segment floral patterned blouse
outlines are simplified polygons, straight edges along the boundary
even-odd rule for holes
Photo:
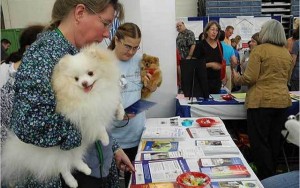
[[[11,126],[16,135],[24,142],[36,145],[42,147],[48,147],[60,145],[61,149],[66,150],[79,146],[81,142],[81,134],[75,127],[62,116],[54,112],[56,104],[54,94],[51,85],[51,77],[54,66],[57,64],[60,58],[67,54],[75,55],[79,51],[65,39],[62,35],[55,31],[47,31],[27,50],[22,59],[22,62],[16,75],[14,104],[12,113]]]

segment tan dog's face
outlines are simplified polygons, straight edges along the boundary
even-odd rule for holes
[[[156,69],[159,67],[159,59],[157,57],[146,55],[143,56],[141,67],[142,65],[142,69],[147,70],[149,70],[147,71],[151,74],[153,74],[153,73],[155,70]]]

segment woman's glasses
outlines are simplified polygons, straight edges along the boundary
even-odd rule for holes
[[[110,31],[112,28],[112,23],[110,23],[110,22],[105,20],[92,9],[93,8],[87,7],[90,11],[91,11],[96,15],[98,16],[100,20],[106,28]]]
[[[140,49],[140,46],[133,47],[129,45],[124,43],[120,40],[120,43],[124,46],[127,51],[129,51],[133,50],[134,52]]]

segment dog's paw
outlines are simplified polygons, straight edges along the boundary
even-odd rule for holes
[[[78,183],[75,179],[75,181],[66,182],[67,185],[71,188],[77,188],[78,187]]]
[[[90,175],[92,171],[91,170],[86,163],[85,163],[81,160],[79,161],[75,164],[75,168],[79,171],[87,175]]]
[[[116,112],[116,119],[119,120],[123,120],[124,118],[125,112],[122,104],[120,103]]]
[[[86,175],[90,175],[92,172],[90,168],[88,167],[86,168],[81,170],[81,172],[82,172]]]
[[[69,171],[63,172],[65,173],[61,172],[61,174],[66,184],[71,188],[76,188],[78,187],[78,183],[77,181]]]
[[[103,145],[106,146],[109,144],[109,137],[107,133],[106,134],[102,134],[100,139]]]

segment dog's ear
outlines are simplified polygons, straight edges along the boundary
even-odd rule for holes
[[[158,57],[154,57],[154,59],[157,64],[158,66],[159,64],[159,58]]]
[[[85,53],[88,56],[94,59],[103,60],[107,60],[104,62],[111,62],[116,61],[116,58],[114,54],[109,50],[100,48],[98,44],[94,43],[82,49],[81,52]]]
[[[54,67],[57,69],[65,70],[66,69],[71,65],[69,64],[73,62],[71,61],[72,55],[68,54],[64,56],[59,60],[59,61],[57,65]]]

